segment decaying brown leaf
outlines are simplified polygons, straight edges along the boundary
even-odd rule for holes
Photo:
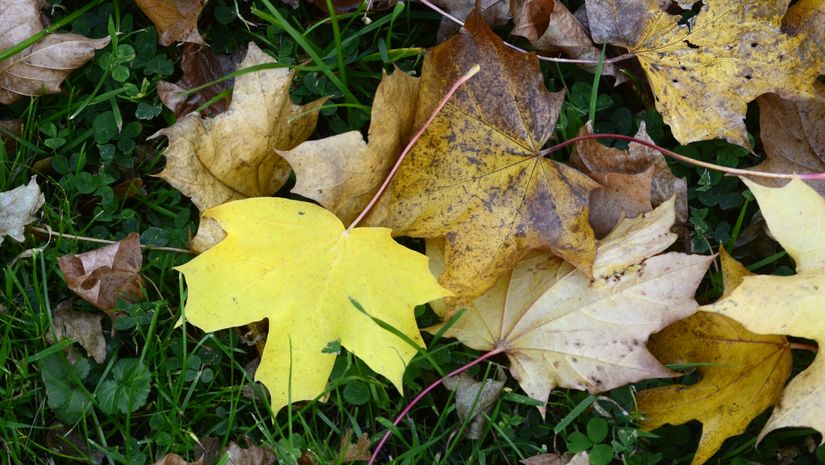
[[[52,320],[55,338],[51,343],[55,343],[66,337],[76,340],[98,364],[104,363],[106,358],[106,343],[102,331],[101,320],[104,314],[75,311],[72,307],[71,301],[67,300],[58,304],[54,311]],[[67,355],[69,362],[74,364],[77,357],[71,350]]]
[[[693,313],[697,306],[693,295],[711,261],[711,257],[676,253],[659,254],[675,241],[676,235],[669,231],[675,219],[674,201],[670,200],[651,212],[632,219],[625,219],[604,240],[600,241],[592,279],[562,260],[548,254],[532,253],[501,277],[492,289],[464,307],[466,313],[443,334],[447,337],[455,337],[468,347],[484,351],[502,349],[510,361],[510,371],[528,396],[545,402],[553,388],[561,387],[600,392],[643,379],[674,376],[647,351],[645,343],[649,335]],[[436,241],[430,240],[427,247],[434,273],[438,274],[444,266]],[[455,307],[433,302],[433,309],[444,318]]]
[[[157,28],[159,34],[158,41],[161,45],[167,46],[179,42],[187,42],[201,44],[205,44],[197,28],[197,22],[206,0],[136,0],[136,3]]]
[[[559,0],[512,0],[511,6],[515,27],[512,33],[526,38],[539,50],[546,52],[561,52],[571,58],[598,61],[601,54],[600,48],[595,47],[588,32],[575,16]],[[617,66],[611,63],[604,63],[601,74],[614,76],[616,86],[627,80]],[[598,66],[594,64],[582,64],[578,66],[591,72],[595,72]]]
[[[481,439],[485,419],[482,413],[488,411],[499,396],[505,385],[505,377],[503,373],[499,373],[498,379],[486,379],[481,383],[465,372],[458,374],[460,375],[444,378],[443,385],[448,389],[455,392],[456,411],[461,424],[469,420],[469,424],[465,430],[465,437],[469,439]]]
[[[673,175],[664,158],[658,151],[636,143],[630,143],[628,149],[624,151],[602,145],[596,140],[586,140],[575,143],[571,164],[587,174],[604,186],[591,194],[590,221],[598,237],[603,237],[617,224],[623,210],[624,216],[633,217],[663,203],[675,195],[676,203],[677,224],[684,224],[688,218],[687,187],[686,181]],[[646,131],[645,124],[641,123],[635,138],[652,142]],[[589,123],[579,131],[579,135],[592,134],[592,127]]]
[[[497,37],[476,11],[459,34],[429,51],[423,66],[416,127],[420,126],[452,83],[476,64],[481,64],[481,71],[458,90],[423,134],[399,168],[380,204],[368,219],[371,224],[390,227],[394,234],[421,237],[446,237],[446,269],[440,283],[464,299],[476,297],[492,286],[498,277],[510,270],[524,253],[533,249],[548,249],[571,263],[588,275],[595,255],[595,238],[587,219],[589,192],[598,185],[578,170],[543,157],[539,150],[551,136],[563,98],[563,92],[550,93],[544,85],[535,55],[516,52],[510,49]]]
[[[296,174],[296,183],[293,192],[316,201],[335,214],[346,224],[351,223],[372,198],[393,164],[411,136],[418,100],[419,80],[399,70],[390,75],[385,75],[378,87],[372,108],[369,143],[365,143],[359,131],[353,131],[319,140],[304,142],[290,151],[276,151],[290,163]]]
[[[368,435],[362,434],[353,444],[352,439],[352,429],[347,428],[341,439],[341,443],[339,455],[339,459],[341,463],[348,463],[358,461],[368,461],[371,456],[370,448],[371,442]]]
[[[492,27],[496,27],[504,25],[511,19],[509,0],[479,0],[478,5],[481,10],[481,15],[485,23]],[[478,4],[476,0],[434,0],[431,2],[442,8],[453,16],[461,20],[467,20]],[[460,26],[448,18],[443,18],[439,27],[437,37],[438,43],[443,41],[459,31]]]
[[[79,34],[51,34],[20,52],[0,62],[0,104],[10,104],[25,96],[36,96],[60,92],[60,84],[70,73],[84,64],[94,56],[96,50],[103,48],[109,44],[110,38],[89,39]],[[0,0],[0,50],[4,50],[17,44],[44,29],[36,0]]]
[[[13,152],[14,148],[16,145],[16,141],[13,136],[19,135],[22,129],[22,122],[18,119],[14,119],[10,120],[0,120],[0,142],[4,147],[7,154]]]
[[[568,454],[542,454],[530,457],[520,461],[524,465],[589,465],[590,463],[587,451],[583,451],[574,455]]]
[[[24,227],[35,221],[35,215],[45,202],[45,197],[42,193],[36,181],[36,176],[32,176],[28,184],[19,186],[11,190],[0,193],[0,246],[7,235],[19,243],[24,241]]]
[[[270,465],[276,462],[276,455],[268,448],[264,447],[260,447],[248,441],[247,448],[243,448],[234,442],[230,442],[227,450],[229,457],[228,465]]]
[[[599,43],[609,43],[627,48],[635,54],[646,73],[654,94],[656,107],[672,130],[674,137],[682,144],[707,139],[720,138],[745,147],[749,146],[744,120],[747,103],[764,93],[773,92],[787,98],[802,99],[818,97],[814,85],[819,75],[825,73],[825,20],[821,0],[808,0],[794,4],[788,13],[792,19],[789,24],[782,22],[789,2],[750,2],[746,4],[735,0],[706,0],[697,15],[684,23],[681,15],[672,15],[664,11],[661,0],[586,0],[587,12],[593,39]]]
[[[757,99],[760,110],[760,135],[767,159],[752,169],[776,173],[796,173],[825,172],[825,102],[814,100],[795,101],[782,98],[774,94],[764,94]],[[787,184],[787,180],[759,177],[756,181],[763,185],[774,187],[780,187]],[[825,180],[804,180],[807,184],[814,188],[819,194],[825,196]]]
[[[159,97],[165,106],[174,112],[177,119],[196,110],[232,86],[234,80],[229,80],[210,85],[198,91],[184,95],[185,91],[214,81],[234,71],[237,64],[235,57],[231,56],[214,54],[208,47],[199,44],[187,43],[183,46],[181,66],[182,75],[180,80],[174,83],[163,81],[158,82],[157,92]],[[231,102],[231,96],[226,96],[216,101],[200,113],[206,117],[213,117],[227,110]]]
[[[165,455],[156,461],[153,465],[203,465],[203,459],[201,458],[194,462],[189,462],[184,459],[176,454],[170,453]]]
[[[59,265],[69,288],[85,300],[103,310],[113,309],[119,299],[130,301],[138,301],[142,299],[142,289],[143,281],[139,273],[142,265],[142,257],[138,233],[131,233],[124,240],[81,254],[70,254],[58,258]]]
[[[276,153],[275,149],[288,150],[305,140],[314,129],[317,119],[317,111],[324,98],[303,106],[293,104],[288,93],[293,73],[288,68],[274,68],[243,74],[237,78],[229,110],[213,118],[202,118],[198,113],[190,113],[171,126],[156,133],[151,137],[165,136],[170,140],[165,155],[168,163],[159,176],[190,198],[200,211],[234,200],[274,194],[284,183],[290,174],[289,164]],[[197,236],[190,242],[190,248],[200,253],[224,238],[223,232],[213,220],[202,218]],[[246,56],[238,68],[276,62],[251,42]]]

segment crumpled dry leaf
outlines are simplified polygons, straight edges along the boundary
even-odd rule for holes
[[[682,424],[692,420],[699,420],[703,423],[702,436],[691,464],[700,465],[708,460],[719,450],[726,439],[744,432],[750,422],[767,408],[778,403],[793,362],[790,347],[784,336],[754,334],[733,320],[724,316],[700,311],[686,319],[676,322],[650,338],[648,346],[657,359],[665,364],[682,363],[707,363],[711,364],[696,367],[701,379],[693,385],[675,384],[641,391],[636,395],[638,410],[644,415],[643,426],[646,430],[653,430],[665,424]],[[725,293],[723,297],[730,295],[746,276],[753,275],[722,248],[721,256]]]
[[[486,24],[478,13],[473,13],[459,34],[429,51],[423,65],[416,127],[420,127],[449,87],[463,74],[479,63],[482,70],[458,89],[419,139],[400,166],[378,205],[367,219],[367,223],[392,228],[393,234],[420,237],[446,237],[447,269],[440,282],[464,300],[476,297],[492,286],[498,277],[510,270],[525,252],[535,249],[551,250],[589,275],[595,252],[595,238],[587,220],[589,192],[599,185],[576,169],[541,156],[541,148],[551,136],[563,99],[563,92],[550,93],[545,86],[535,55],[512,51]]]
[[[823,322],[823,303],[825,299],[825,250],[823,236],[825,229],[825,199],[797,177],[782,188],[769,188],[744,179],[757,201],[772,234],[796,263],[796,274],[789,276],[763,275],[749,276],[728,296],[711,305],[704,306],[699,309],[730,317],[740,322],[750,331],[763,334],[786,334],[816,340],[821,346],[825,341],[825,326]],[[821,415],[820,407],[825,399],[825,367],[821,351],[809,367],[793,378],[786,386],[781,399],[759,436],[758,441],[774,429],[796,426],[810,427],[825,433],[825,416]]]
[[[188,288],[188,296],[185,310],[187,321],[208,332],[268,319],[269,333],[263,355],[255,376],[270,389],[272,411],[277,412],[289,402],[312,399],[323,393],[336,356],[322,351],[330,342],[336,340],[401,390],[404,370],[417,351],[399,338],[382,328],[355,306],[355,301],[369,314],[388,323],[419,344],[423,344],[414,316],[413,307],[450,294],[437,284],[427,268],[427,258],[392,241],[389,230],[382,228],[357,228],[347,231],[335,215],[315,204],[279,198],[259,197],[224,204],[209,210],[206,214],[215,218],[227,232],[227,237],[214,247],[177,269],[184,274]]]
[[[496,27],[504,25],[511,19],[509,0],[479,0],[479,4],[484,22],[492,27]],[[476,7],[477,0],[432,0],[432,3],[448,12],[453,16],[463,21],[467,20]],[[460,26],[448,18],[442,18],[437,35],[437,41],[441,42],[458,32],[460,28]]]
[[[201,44],[206,44],[198,31],[197,24],[198,18],[207,0],[135,0],[138,6],[157,28],[159,34],[158,41],[161,45],[168,46],[178,42],[185,42]]]
[[[229,455],[228,465],[270,465],[275,463],[277,457],[268,447],[260,447],[249,442],[247,444],[247,448],[243,448],[234,442],[230,442],[227,451]]]
[[[170,453],[165,455],[152,464],[155,465],[203,465],[203,459],[201,458],[194,462],[189,462],[184,459],[178,455],[173,453]]]
[[[523,465],[588,465],[590,464],[588,452],[584,451],[574,455],[568,454],[561,455],[559,454],[543,454],[530,457],[520,461]]]
[[[353,443],[351,439],[353,431],[348,427],[341,439],[341,443],[339,455],[339,459],[341,463],[348,463],[358,461],[368,461],[371,456],[370,448],[371,442],[367,434],[363,434]]]
[[[36,176],[32,176],[28,184],[19,186],[11,190],[0,193],[0,246],[7,235],[19,243],[24,241],[24,227],[36,220],[35,215],[45,202],[45,197],[41,192],[36,180]]]
[[[377,89],[372,109],[369,142],[365,143],[359,131],[352,131],[318,140],[304,142],[290,151],[276,151],[290,163],[296,174],[296,183],[292,192],[314,200],[337,215],[344,223],[349,224],[364,209],[386,177],[390,169],[413,132],[416,106],[418,101],[419,79],[410,76],[397,68],[392,75],[385,75]]]
[[[485,419],[482,413],[488,411],[499,396],[505,385],[504,373],[497,373],[499,379],[486,379],[481,383],[465,372],[458,374],[460,375],[444,378],[443,385],[448,389],[456,392],[455,400],[457,413],[459,421],[462,424],[469,419],[469,424],[465,430],[465,437],[469,439],[477,439],[481,437]]]
[[[135,302],[141,300],[143,281],[139,273],[142,265],[142,257],[138,233],[131,233],[121,241],[81,254],[71,254],[60,257],[58,263],[69,288],[82,298],[98,308],[105,310],[113,309],[119,299]]]
[[[685,224],[688,218],[687,185],[685,180],[674,176],[662,154],[655,150],[636,143],[630,143],[628,149],[624,151],[602,145],[596,140],[586,140],[575,143],[570,163],[602,184],[603,188],[591,193],[590,222],[598,237],[602,237],[614,227],[620,216],[620,209],[624,209],[625,216],[633,217],[663,203],[675,195],[676,203],[677,224]],[[642,121],[635,137],[642,140],[653,142],[646,132],[646,125]],[[580,130],[579,135],[592,134],[592,127],[589,122]]]
[[[465,307],[464,315],[443,334],[447,337],[455,337],[468,347],[484,351],[502,348],[511,362],[510,371],[527,395],[543,402],[547,400],[552,389],[559,387],[601,392],[644,379],[675,376],[663,366],[645,349],[645,342],[650,334],[693,313],[697,306],[694,293],[711,261],[711,257],[676,253],[657,255],[675,241],[676,235],[669,231],[675,219],[674,203],[672,199],[651,212],[632,219],[625,219],[599,244],[592,280],[561,259],[545,254],[531,254],[521,261],[512,272],[503,275],[492,289]],[[444,267],[436,242],[430,240],[427,247],[431,268],[436,276]],[[443,319],[454,309],[435,301],[431,306]],[[434,332],[438,327],[426,329]]]
[[[289,95],[289,87],[294,73],[284,67],[247,73],[237,77],[229,110],[213,118],[203,119],[198,113],[190,113],[170,127],[157,132],[151,137],[166,136],[170,140],[165,155],[168,163],[159,176],[190,198],[200,211],[231,201],[245,198],[272,195],[287,181],[290,171],[289,164],[276,153],[275,149],[289,150],[306,139],[314,130],[318,115],[317,111],[325,99],[320,99],[303,106],[293,104]],[[190,248],[198,252],[206,250],[223,238],[224,234],[214,221],[202,218],[197,236],[190,242]],[[239,68],[276,62],[251,42],[245,58],[240,64]]]
[[[557,0],[511,0],[511,9],[515,25],[512,34],[522,36],[528,39],[533,46],[542,51],[549,52],[561,52],[571,58],[598,61],[601,55],[601,50],[594,45],[588,32],[578,20],[566,7],[563,3]],[[621,84],[627,79],[617,66],[611,63],[604,63],[601,74],[615,77],[615,85]],[[584,69],[594,73],[597,69],[597,65],[579,64]]]
[[[237,64],[235,57],[226,55],[216,55],[208,47],[198,44],[186,43],[183,47],[181,66],[182,76],[177,82],[173,83],[165,81],[158,82],[157,91],[159,97],[165,106],[174,112],[177,119],[197,109],[227,89],[232,87],[234,80],[228,80],[213,84],[193,93],[182,95],[185,91],[214,81],[234,71]],[[216,101],[201,112],[202,116],[213,117],[227,110],[231,102],[231,96],[227,96]]]
[[[776,173],[794,173],[825,172],[825,102],[814,100],[795,101],[782,98],[774,94],[765,94],[758,98],[760,121],[760,136],[766,155],[766,160],[753,168],[755,170]],[[780,187],[787,184],[787,180],[761,177],[753,179],[760,184],[772,187]],[[807,184],[814,188],[821,195],[825,196],[825,180],[804,180]]]
[[[75,311],[72,307],[71,301],[63,301],[54,309],[52,321],[54,330],[55,340],[49,343],[55,343],[66,337],[76,340],[98,364],[104,363],[106,358],[106,342],[102,332],[101,320],[104,314]],[[74,364],[77,356],[71,351],[66,355],[69,362]]]
[[[747,103],[764,93],[773,92],[787,98],[802,99],[818,97],[814,85],[819,75],[825,73],[825,15],[821,14],[821,0],[808,0],[794,4],[788,14],[795,18],[790,26],[781,24],[789,2],[750,2],[745,5],[736,0],[706,0],[701,10],[684,25],[681,15],[671,15],[660,9],[661,0],[586,0],[587,10],[593,39],[600,44],[605,42],[625,47],[635,54],[646,73],[654,94],[656,107],[672,130],[674,137],[683,145],[693,141],[719,138],[749,148],[744,119]]]
[[[94,56],[96,50],[103,48],[109,44],[110,38],[90,39],[77,34],[57,33],[49,35],[20,52],[0,62],[0,103],[8,105],[25,96],[36,96],[60,92],[60,84],[73,71],[81,66]],[[17,44],[44,29],[36,0],[0,0],[0,50],[4,50]]]

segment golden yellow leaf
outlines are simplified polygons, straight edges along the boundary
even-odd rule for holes
[[[419,79],[408,75],[399,69],[391,75],[385,75],[377,88],[372,110],[368,145],[357,130],[319,140],[304,142],[289,151],[276,151],[288,161],[296,173],[296,183],[293,192],[316,201],[335,214],[345,223],[353,221],[368,204],[411,136],[416,110]]]
[[[786,334],[815,340],[819,342],[825,341],[825,238],[822,233],[825,229],[825,200],[798,178],[781,188],[768,188],[747,180],[743,180],[752,191],[773,236],[795,261],[797,274],[790,276],[775,276],[761,275],[745,277],[742,283],[728,296],[711,305],[701,307],[705,311],[717,313],[737,320],[750,331],[763,334]],[[792,379],[785,389],[780,402],[760,434],[759,439],[774,429],[792,426],[808,426],[825,433],[825,416],[821,415],[821,408],[825,394],[825,366],[819,354],[810,367]]]
[[[626,219],[600,244],[597,255],[598,267],[592,280],[563,260],[547,254],[534,254],[521,261],[513,271],[502,276],[493,288],[468,305],[462,317],[446,331],[445,336],[458,338],[465,345],[478,350],[504,349],[511,363],[510,370],[529,397],[545,401],[555,386],[599,392],[643,379],[672,376],[645,348],[645,342],[650,334],[693,313],[697,306],[692,296],[710,262],[710,257],[677,253],[657,254],[674,242],[675,236],[668,231],[675,219],[674,204],[672,199],[653,211],[633,219]],[[433,308],[444,316],[452,309],[436,304]],[[428,245],[428,254],[437,254],[437,248],[432,240]],[[438,268],[439,259],[431,259],[431,267]],[[599,256],[609,257],[599,263]]]
[[[290,166],[274,150],[291,148],[306,139],[314,129],[317,119],[317,111],[324,98],[303,106],[294,105],[288,95],[293,73],[286,68],[273,68],[242,74],[236,78],[232,101],[229,110],[213,118],[204,119],[196,113],[190,113],[171,126],[156,133],[153,137],[166,136],[170,142],[165,154],[168,163],[159,176],[190,198],[200,211],[234,200],[273,194],[284,184],[290,173]],[[189,246],[200,252],[215,244],[224,234],[210,221],[202,221],[198,236]],[[251,42],[246,56],[238,69],[264,64],[275,64],[274,60],[259,49]]]
[[[205,331],[214,331],[268,319],[269,333],[256,378],[269,388],[275,413],[291,401],[312,399],[323,393],[335,356],[321,351],[331,342],[337,341],[367,363],[370,368],[386,377],[401,391],[402,373],[416,350],[356,309],[351,300],[357,301],[369,314],[388,323],[422,346],[413,311],[415,306],[450,294],[439,286],[428,270],[427,258],[392,241],[389,230],[382,228],[356,228],[348,233],[335,215],[314,204],[278,198],[262,197],[231,202],[209,210],[204,214],[217,220],[227,235],[223,241],[178,269],[185,275],[188,291],[185,315],[187,320]]]
[[[481,64],[481,71],[457,91],[423,134],[402,164],[384,196],[386,201],[368,219],[370,224],[390,227],[394,234],[421,237],[446,237],[447,270],[441,278],[442,284],[463,298],[474,298],[493,285],[498,277],[512,268],[520,256],[532,249],[548,249],[589,274],[595,253],[595,239],[587,218],[588,194],[597,184],[578,170],[543,157],[539,151],[552,134],[562,100],[562,92],[550,93],[544,85],[535,55],[513,52],[485,24],[478,13],[473,13],[459,34],[429,51],[423,67],[416,127],[421,124],[449,86],[476,64]]]
[[[90,39],[77,34],[55,33],[47,36],[20,52],[4,60],[0,60],[0,104],[10,104],[25,96],[36,96],[60,92],[60,84],[73,71],[95,56],[95,50],[105,48],[110,43],[110,38]],[[0,50],[4,50],[44,30],[36,0],[3,0],[0,6]]]
[[[641,391],[636,395],[638,409],[644,416],[643,427],[649,431],[665,424],[681,424],[696,419],[703,423],[702,437],[692,463],[698,465],[704,463],[718,451],[726,439],[744,432],[750,422],[767,408],[778,402],[792,365],[791,349],[784,336],[754,334],[729,317],[700,311],[684,320],[679,321],[652,336],[648,346],[659,361],[666,364],[681,363],[708,363],[696,367],[700,377],[698,382],[688,386],[677,384]],[[721,255],[725,292],[728,296],[749,272],[722,249]]]
[[[587,12],[594,40],[625,47],[635,54],[647,74],[656,102],[656,107],[672,130],[674,137],[682,144],[705,139],[723,138],[732,143],[749,147],[744,121],[747,103],[764,93],[773,92],[789,98],[815,98],[814,83],[819,75],[825,73],[825,44],[822,0],[802,2],[792,7],[789,13],[799,27],[783,29],[782,21],[788,2],[776,2],[724,0],[706,0],[697,15],[684,24],[681,15],[672,15],[660,9],[660,0],[587,0]]]

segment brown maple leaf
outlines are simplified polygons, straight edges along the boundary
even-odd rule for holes
[[[545,142],[551,137],[563,98],[563,92],[551,93],[544,85],[535,55],[516,52],[510,49],[497,37],[476,11],[459,34],[429,51],[425,59],[419,96],[418,127],[450,85],[477,63],[481,65],[480,73],[460,88],[423,134],[402,164],[369,222],[392,228],[394,234],[421,237],[446,237],[447,269],[440,282],[462,298],[477,296],[493,285],[498,277],[513,267],[520,256],[532,249],[548,249],[588,274],[595,255],[595,239],[587,218],[589,192],[598,185],[578,170],[543,157],[540,151]]]
[[[178,119],[187,114],[196,110],[233,86],[233,80],[228,80],[212,84],[195,92],[183,94],[191,89],[210,83],[234,71],[239,60],[234,56],[219,55],[212,52],[210,48],[198,44],[186,43],[183,48],[181,65],[182,77],[176,82],[159,81],[157,88],[158,96],[166,107],[173,111]],[[201,112],[203,116],[212,117],[227,110],[231,102],[231,95],[227,95],[215,101]]]
[[[197,28],[197,22],[206,0],[135,0],[138,6],[157,28],[159,34],[158,41],[161,45],[167,46],[179,42],[187,42],[201,44],[205,44]]]
[[[84,64],[94,56],[96,50],[103,48],[109,44],[110,38],[92,39],[76,34],[66,34],[62,33],[49,35],[18,53],[0,61],[0,104],[10,104],[25,96],[36,96],[60,92],[60,84],[70,73]],[[0,5],[0,50],[5,50],[44,30],[36,0],[1,0]]]
[[[142,265],[142,257],[138,233],[131,233],[124,240],[81,254],[71,254],[60,257],[58,263],[69,288],[85,300],[103,310],[113,309],[116,305],[118,298],[134,302],[142,299],[142,289],[143,281],[139,273]]]

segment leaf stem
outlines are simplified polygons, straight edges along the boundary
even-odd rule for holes
[[[821,172],[817,173],[805,173],[797,174],[761,172],[752,170],[727,167],[706,162],[688,157],[677,153],[659,146],[652,142],[620,134],[606,133],[604,134],[589,134],[575,137],[550,147],[539,153],[544,156],[553,153],[569,145],[582,141],[596,139],[612,139],[623,140],[633,142],[658,151],[665,155],[685,163],[734,175],[743,176],[753,176],[784,179],[791,179],[797,177],[804,180],[820,180],[825,179],[825,173]]]
[[[588,64],[594,65],[605,64],[610,64],[636,57],[635,53],[630,52],[622,55],[601,61],[590,59],[574,59],[551,57],[536,54],[537,58],[543,61],[561,63]],[[465,22],[452,15],[428,0],[420,0],[418,1],[446,18],[463,27]],[[531,53],[526,50],[505,41],[504,44],[508,47],[518,52],[527,53]]]
[[[493,350],[486,353],[466,364],[449,373],[445,376],[432,383],[419,393],[401,412],[395,419],[391,425],[397,426],[415,405],[421,400],[430,392],[437,387],[442,384],[445,379],[459,374],[479,364],[488,359],[505,351],[507,347],[499,346]],[[392,429],[388,429],[375,448],[367,465],[373,465],[376,461],[380,452],[392,433]]]
[[[790,342],[789,345],[791,349],[804,350],[817,354],[818,352],[818,347],[812,344],[795,342]]]
[[[386,189],[389,183],[397,171],[401,163],[406,156],[417,141],[439,113],[448,101],[458,89],[462,85],[480,71],[480,65],[474,65],[469,71],[459,78],[447,92],[426,121],[411,139],[400,155],[392,168],[383,183],[365,208],[349,226],[344,233],[347,234],[365,217],[375,204],[381,195]]]
[[[28,229],[33,232],[53,237],[64,238],[81,241],[106,244],[113,244],[117,242],[109,240],[95,238],[59,232],[55,232],[47,224],[45,228],[34,226],[29,226]],[[151,250],[163,251],[189,254],[193,254],[196,252],[186,249],[172,247],[156,246],[140,244],[140,247],[144,249]]]

